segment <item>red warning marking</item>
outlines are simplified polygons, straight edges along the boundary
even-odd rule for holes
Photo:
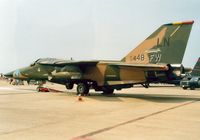
[[[56,90],[54,89],[48,88],[49,90],[49,92],[64,92],[62,91]]]
[[[61,91],[49,88],[45,87],[40,87],[36,90],[38,90],[38,92],[64,92],[62,91]]]

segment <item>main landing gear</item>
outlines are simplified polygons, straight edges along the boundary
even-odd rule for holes
[[[77,95],[79,95],[79,94],[83,96],[84,95],[88,95],[89,91],[91,85],[87,82],[81,82],[73,83],[75,82],[70,82],[65,84],[66,88],[66,89],[70,90],[73,89],[75,83],[77,85],[76,89],[77,87]]]
[[[71,83],[67,83],[65,84],[67,89],[72,89],[75,83],[77,85],[76,89],[77,91],[77,95],[87,96],[89,93],[90,88],[95,89],[95,91],[103,91],[103,93],[101,94],[105,95],[109,95],[113,94],[114,90],[114,88],[107,86],[102,86],[104,87],[97,86],[94,82],[90,82],[82,81],[84,82]]]
[[[77,86],[77,94],[86,95],[88,95],[89,91],[89,85],[86,83],[79,83]]]

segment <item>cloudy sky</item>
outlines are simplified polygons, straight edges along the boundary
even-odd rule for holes
[[[0,0],[0,72],[4,73],[20,67],[26,66],[38,58],[49,57],[63,58],[70,59],[71,57],[76,60],[104,59],[113,60],[119,60],[135,47],[162,24],[176,21],[195,20],[183,62],[184,65],[192,68],[200,54],[200,14],[199,10],[200,4],[200,0],[147,0],[149,1],[143,0]]]

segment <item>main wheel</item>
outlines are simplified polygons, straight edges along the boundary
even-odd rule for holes
[[[108,87],[104,87],[102,90],[104,95],[106,95],[113,94],[114,90],[114,89]]]
[[[185,90],[188,88],[186,87],[181,87]]]
[[[73,83],[66,83],[66,85],[65,85],[67,89],[73,89],[74,85]]]
[[[190,89],[191,90],[195,90],[195,86],[191,86]]]
[[[85,83],[79,83],[77,87],[77,94],[86,95],[89,93],[89,86]]]

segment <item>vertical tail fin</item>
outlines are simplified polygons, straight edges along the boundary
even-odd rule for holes
[[[200,56],[194,67],[191,73],[192,76],[200,76]]]
[[[153,64],[159,63],[174,64],[178,64],[182,63],[182,61],[185,51],[188,40],[192,26],[194,22],[195,21],[190,21],[186,22],[178,22],[174,23],[166,24],[163,25],[159,28],[146,39],[138,46],[134,49],[126,56],[121,60],[128,63]]]

